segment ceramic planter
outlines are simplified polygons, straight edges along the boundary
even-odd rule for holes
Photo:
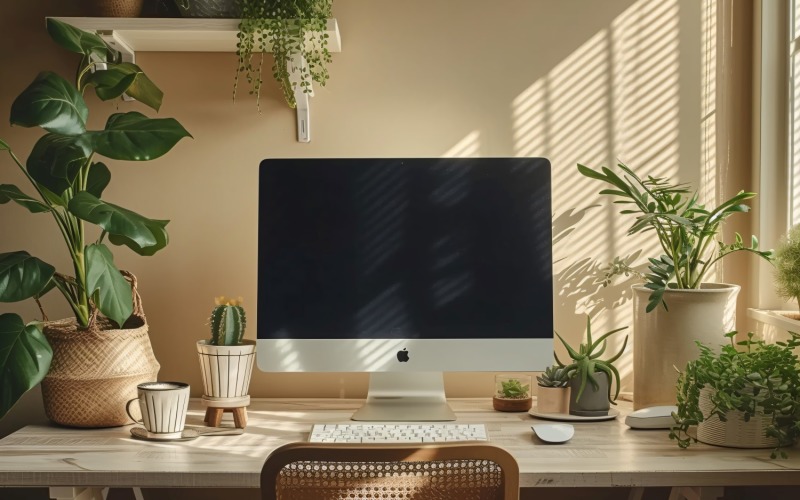
[[[715,350],[726,341],[723,334],[736,329],[736,298],[740,289],[739,285],[709,283],[702,284],[700,289],[684,290],[668,290],[663,294],[669,311],[661,305],[649,313],[645,311],[651,291],[640,285],[633,286],[634,328],[633,334],[634,394],[634,409],[663,405],[676,405],[676,384],[678,376],[676,368],[683,370],[689,361],[697,358],[699,351],[694,341],[699,341]]]
[[[204,388],[204,395],[213,398],[236,398],[248,395],[249,388],[256,351],[256,342],[252,340],[244,340],[241,344],[233,346],[218,346],[208,344],[206,340],[197,341],[197,349],[202,373]]]
[[[720,446],[742,448],[773,448],[778,446],[778,439],[766,435],[766,429],[771,423],[773,417],[758,412],[751,416],[749,420],[745,423],[743,411],[732,411],[725,413],[726,421],[722,422],[717,416],[713,415],[697,425],[697,438],[699,442]],[[699,407],[704,416],[709,415],[714,408],[710,398],[712,389],[706,387],[700,390]]]
[[[572,377],[569,382],[570,388],[569,411],[570,415],[589,417],[603,416],[607,415],[610,408],[610,404],[608,400],[609,388],[609,379],[607,375],[601,372],[595,372],[594,377],[598,384],[597,390],[588,380],[583,392],[580,396],[580,400],[576,400],[580,387],[580,377]]]
[[[498,411],[513,412],[521,412],[530,410],[532,406],[532,398],[530,393],[531,381],[531,376],[527,374],[499,374],[495,376],[495,394],[493,398],[493,408]],[[511,392],[507,394],[504,388],[507,384],[511,384]]]
[[[537,396],[537,412],[544,413],[568,413],[569,409],[571,389],[568,387],[545,387],[539,386]]]

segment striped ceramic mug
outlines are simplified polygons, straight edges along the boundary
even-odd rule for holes
[[[173,439],[181,437],[185,424],[189,398],[189,384],[181,382],[147,382],[137,385],[138,398],[131,399],[126,406],[127,413],[135,422],[142,423],[151,439]],[[136,418],[131,411],[131,405],[137,401],[141,412],[141,419]]]

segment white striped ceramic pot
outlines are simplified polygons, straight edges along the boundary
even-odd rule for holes
[[[239,397],[248,395],[249,387],[255,358],[256,342],[252,340],[243,340],[241,344],[232,346],[223,346],[211,345],[205,340],[197,341],[197,349],[201,368],[204,387],[204,395],[212,398]]]

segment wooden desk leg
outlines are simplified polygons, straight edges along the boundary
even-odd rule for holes
[[[240,408],[235,408],[231,411],[233,412],[234,424],[236,428],[245,428],[247,424],[247,418],[246,407],[238,407]]]
[[[206,411],[206,418],[205,420],[209,426],[214,427],[219,427],[223,415],[224,409],[222,408],[215,408],[209,407]]]
[[[685,487],[673,487],[670,493],[669,500],[716,500],[724,496],[724,487]]]
[[[49,487],[49,495],[51,499],[58,500],[103,500],[107,494],[107,488],[85,487]]]
[[[628,500],[642,500],[645,491],[645,487],[632,487],[629,493]]]

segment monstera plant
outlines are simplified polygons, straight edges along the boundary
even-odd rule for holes
[[[0,151],[8,154],[10,167],[16,165],[30,185],[24,189],[8,183],[0,185],[0,204],[14,201],[32,213],[51,216],[69,252],[72,271],[61,274],[51,265],[22,250],[0,254],[0,302],[13,302],[39,298],[54,288],[63,295],[73,312],[79,328],[88,328],[100,313],[121,327],[133,311],[130,285],[115,265],[110,246],[125,246],[140,255],[152,255],[167,245],[166,220],[150,219],[101,198],[110,180],[110,170],[98,157],[135,161],[152,160],[166,153],[181,139],[191,135],[173,118],[152,119],[136,111],[112,113],[101,130],[89,130],[87,126],[89,110],[83,96],[91,88],[101,100],[115,99],[125,94],[158,111],[163,94],[137,65],[120,61],[118,54],[99,37],[54,19],[47,19],[47,29],[52,39],[64,48],[81,56],[74,84],[53,72],[42,71],[11,105],[11,125],[42,128],[45,133],[34,145],[24,163],[6,142],[0,139]],[[0,417],[5,415],[22,394],[39,383],[48,372],[53,352],[38,321],[27,323],[16,313],[0,314]],[[85,227],[87,223],[99,226],[98,235],[90,238]]]

